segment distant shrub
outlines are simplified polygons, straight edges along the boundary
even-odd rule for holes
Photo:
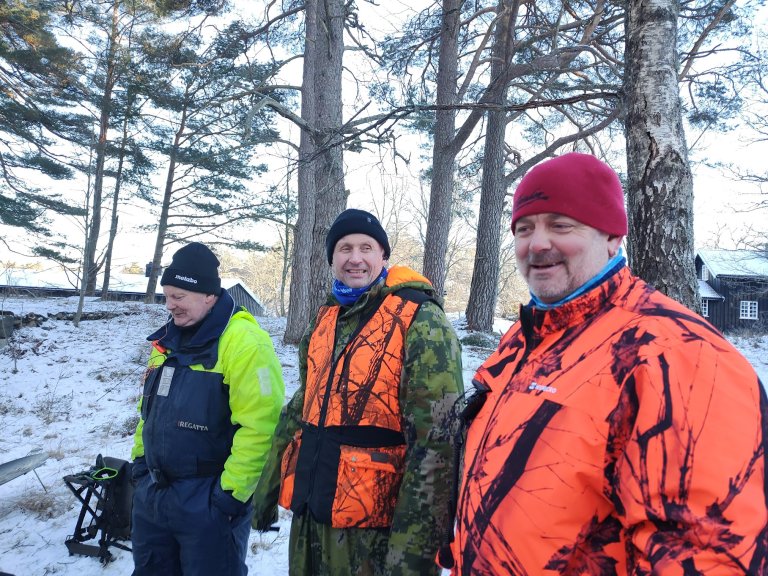
[[[61,420],[67,420],[71,411],[74,392],[62,395],[57,395],[55,388],[38,396],[31,411],[40,418],[43,423],[48,424]]]
[[[482,332],[472,332],[460,339],[462,345],[488,349],[494,349],[497,347],[499,340],[498,336]]]
[[[124,419],[120,426],[117,428],[116,432],[122,436],[132,436],[136,430],[139,420],[139,414],[135,414]]]
[[[15,403],[11,397],[5,394],[0,394],[0,416],[11,415],[20,415],[24,413],[24,408]]]

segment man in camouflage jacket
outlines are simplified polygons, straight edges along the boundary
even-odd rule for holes
[[[452,472],[449,424],[452,407],[463,388],[460,345],[427,279],[406,267],[385,268],[390,250],[387,236],[377,219],[367,212],[352,209],[342,212],[331,227],[325,244],[335,278],[332,294],[309,327],[299,347],[301,386],[284,408],[256,494],[253,526],[264,530],[274,519],[276,501],[293,511],[289,546],[291,575],[421,575],[440,573],[433,561],[447,523]]]

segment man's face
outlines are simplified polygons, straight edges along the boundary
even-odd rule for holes
[[[552,213],[544,213],[522,217],[516,222],[514,231],[516,256],[518,268],[526,280],[532,294],[545,303],[553,303],[569,295],[596,275],[618,251],[622,237],[609,235],[566,216]]]
[[[174,324],[179,327],[186,327],[194,325],[201,321],[209,312],[212,308],[216,301],[217,297],[213,295],[190,291],[173,286],[164,286],[163,289],[166,299],[166,307],[172,316]]]
[[[385,264],[384,250],[375,239],[364,234],[355,233],[344,236],[335,245],[331,264],[334,277],[350,288],[361,288],[369,285],[378,277]]]

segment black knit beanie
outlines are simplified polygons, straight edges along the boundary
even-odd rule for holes
[[[192,242],[174,253],[171,264],[163,273],[160,284],[174,286],[194,292],[219,295],[221,290],[221,283],[218,273],[219,260],[207,246],[198,242]]]
[[[331,264],[334,250],[337,242],[346,235],[357,233],[364,234],[373,238],[380,244],[384,251],[384,259],[388,259],[390,255],[390,247],[387,235],[385,231],[376,217],[370,213],[363,210],[355,209],[347,209],[340,213],[330,228],[326,238],[326,247],[328,263]]]

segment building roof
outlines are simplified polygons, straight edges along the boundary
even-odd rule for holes
[[[725,300],[725,298],[721,295],[713,288],[703,280],[699,279],[698,282],[699,294],[701,298],[706,299],[712,299]]]
[[[733,250],[715,249],[702,249],[698,251],[698,255],[709,270],[712,275],[716,277],[724,276],[737,277],[761,277],[768,278],[768,251]]]
[[[45,288],[78,290],[78,281],[74,274],[58,266],[43,269],[13,268],[0,269],[0,286],[14,286],[32,288]],[[113,271],[110,275],[109,290],[113,292],[140,293],[146,293],[148,279],[142,274],[131,274]],[[261,306],[258,299],[241,279],[233,277],[226,277],[221,279],[222,287],[229,289],[239,284],[243,290]],[[103,275],[99,274],[96,291],[100,292]],[[158,282],[155,293],[159,295],[163,295],[163,289]]]

